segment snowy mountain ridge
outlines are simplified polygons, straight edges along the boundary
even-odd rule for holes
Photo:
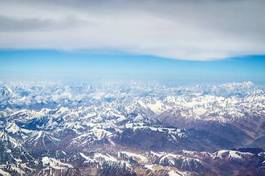
[[[263,167],[265,158],[262,154],[265,145],[264,141],[265,137],[265,89],[250,82],[220,84],[222,85],[201,85],[188,87],[143,84],[123,85],[92,85],[88,84],[72,85],[59,83],[35,84],[10,82],[0,84],[0,150],[1,154],[0,161],[0,174],[18,175],[22,173],[41,175],[59,175],[63,174],[78,175],[88,172],[98,175],[147,175],[151,173],[155,175],[171,174],[188,175],[200,175],[207,173],[214,175],[219,175],[235,173],[243,173],[247,167],[251,174],[263,173]],[[227,173],[221,169],[223,165],[229,165]]]

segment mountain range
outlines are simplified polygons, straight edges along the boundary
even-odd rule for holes
[[[0,175],[36,175],[40,176],[53,175],[57,176],[64,175],[72,176],[83,175],[110,175],[125,176],[129,175],[170,176],[190,176],[205,175],[214,176],[223,175],[246,176],[265,175],[265,88],[249,82],[203,85],[184,86],[141,83],[119,84],[115,83],[93,84],[77,84],[33,82],[1,82],[0,90]]]

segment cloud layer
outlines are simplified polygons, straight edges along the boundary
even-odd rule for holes
[[[80,0],[48,0],[44,1],[36,0],[10,0],[6,1],[0,1],[0,48],[14,48],[61,49],[65,50],[84,49],[102,49],[123,51],[136,54],[145,54],[180,59],[203,60],[218,59],[242,55],[265,54],[265,1],[261,0],[165,0],[147,0],[143,1],[137,0],[133,1],[125,0],[100,0],[96,1]]]

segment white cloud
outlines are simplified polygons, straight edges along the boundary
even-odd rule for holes
[[[204,60],[217,59],[241,55],[265,54],[265,9],[265,1],[259,0],[189,0],[185,1],[179,0],[169,0],[161,1],[157,0],[137,1],[116,0],[100,1],[71,0],[61,1],[59,0],[55,1],[49,0],[45,1],[21,0],[0,1],[0,48],[43,48],[66,49],[111,49],[124,51],[139,54],[146,54],[181,59]]]

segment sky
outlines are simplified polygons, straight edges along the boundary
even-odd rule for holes
[[[180,60],[164,58],[146,55],[133,55],[129,53],[113,51],[68,51],[46,50],[0,50],[0,80],[8,81],[9,80],[50,80],[69,81],[120,80],[124,81],[129,80],[152,81],[157,81],[166,83],[189,84],[234,82],[251,81],[257,84],[265,84],[265,56],[246,56],[238,58],[231,58],[219,60],[202,61]]]
[[[265,82],[264,64],[265,48],[265,0],[144,0],[54,0],[1,0],[0,8],[0,79],[97,79],[138,79],[208,81],[232,81],[251,80],[257,82]]]

